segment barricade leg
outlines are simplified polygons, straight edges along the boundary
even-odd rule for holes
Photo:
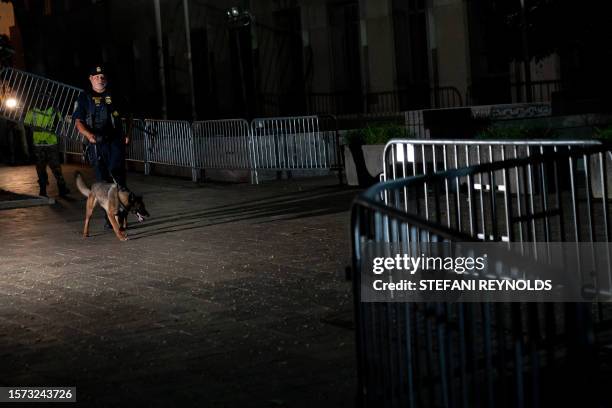
[[[191,141],[190,145],[191,149],[191,163],[192,181],[194,182],[198,182],[199,178],[199,170],[196,165],[195,148],[195,142],[193,137],[191,137]],[[191,132],[191,127],[190,130]]]
[[[149,159],[150,151],[150,147],[149,134],[145,130],[144,135],[144,150],[143,154],[144,172],[145,175],[150,175],[151,170],[150,163],[150,157]],[[148,126],[145,125],[145,129],[149,131]]]

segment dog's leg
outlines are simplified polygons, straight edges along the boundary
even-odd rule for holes
[[[88,197],[86,205],[86,212],[84,228],[83,233],[83,238],[85,238],[89,236],[89,225],[92,214],[96,204],[96,200],[94,195],[90,194]]]
[[[125,231],[125,222],[127,215],[124,213],[126,212],[122,210],[118,212],[117,216],[117,220],[118,224],[120,227],[120,231]]]
[[[110,206],[109,207],[107,212],[107,216],[117,237],[120,241],[124,241],[128,240],[128,239],[127,235],[123,232],[120,231],[119,224],[118,224],[116,215],[117,209]]]

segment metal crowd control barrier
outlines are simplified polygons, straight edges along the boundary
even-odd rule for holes
[[[609,172],[611,168],[610,146],[587,146],[568,146],[549,153],[537,148],[530,157],[511,159],[379,183],[358,197],[352,207],[353,286],[356,314],[360,407],[547,406],[562,405],[605,406],[601,399],[607,389],[598,374],[605,362],[598,357],[605,347],[605,336],[598,337],[610,325],[610,307],[585,303],[380,303],[361,302],[361,267],[371,243],[393,243],[419,256],[421,246],[431,242],[494,241],[505,235],[512,242],[610,242]],[[490,188],[476,190],[474,180]],[[599,183],[599,198],[593,191]]]
[[[80,137],[71,120],[71,115],[74,109],[74,104],[82,90],[78,88],[47,79],[43,77],[11,68],[3,68],[0,72],[0,117],[5,119],[23,124],[27,114],[30,110],[35,108],[45,110],[51,107],[59,114],[60,119],[44,129],[55,132],[58,136],[77,141]]]
[[[388,142],[385,148],[383,156],[383,180],[390,180],[417,175],[466,167],[473,165],[508,159],[527,157],[533,154],[555,151],[560,149],[573,147],[599,145],[599,141],[591,140],[448,140],[395,139]]]
[[[213,168],[232,169],[250,169],[253,182],[258,183],[257,169],[296,170],[323,169],[338,170],[340,180],[343,167],[336,119],[329,115],[314,116],[256,119],[249,125],[245,120],[239,119],[189,123],[184,121],[152,120],[134,121],[131,144],[127,148],[126,160],[141,162],[145,164],[145,174],[150,174],[152,164],[192,168],[192,179],[197,180],[199,169]],[[0,70],[0,117],[23,124],[27,112],[33,108],[45,109],[53,106],[61,118],[54,123],[51,130],[63,139],[60,145],[63,154],[81,154],[83,137],[77,131],[71,118],[75,103],[82,90],[36,75],[10,68]]]
[[[243,119],[230,119],[226,120],[218,120],[194,122],[192,126],[194,137],[196,167],[203,169],[243,169],[251,171],[251,183],[258,183],[257,174],[254,165],[253,146],[249,122]]]
[[[256,170],[265,169],[281,171],[323,169],[328,169],[342,171],[342,162],[337,131],[337,126],[332,126],[336,119],[331,116],[303,116],[301,117],[262,118],[254,119],[251,124],[251,128],[253,144],[253,165]]]
[[[144,139],[145,165],[158,164],[181,167],[192,168],[192,180],[197,181],[197,172],[193,135],[190,123],[186,121],[152,120],[144,120],[146,137]],[[147,169],[144,174],[149,174]]]
[[[137,119],[133,119],[131,139],[126,151],[126,160],[136,162],[141,162],[145,164],[145,174],[150,174],[149,161],[148,154],[150,150],[146,147],[150,145],[148,138],[149,134],[146,129],[146,125],[144,120]],[[127,132],[127,124],[124,119],[123,124],[124,131]]]

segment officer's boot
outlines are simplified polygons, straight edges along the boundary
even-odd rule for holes
[[[42,196],[47,197],[46,187],[46,183],[39,183],[39,196]]]

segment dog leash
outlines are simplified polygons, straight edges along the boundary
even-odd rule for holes
[[[108,173],[112,179],[114,184],[116,185],[118,189],[123,187],[118,183],[111,170],[109,166],[105,162]],[[93,144],[94,148],[94,153],[98,161],[104,162],[103,157],[98,155],[97,146],[97,144]]]

